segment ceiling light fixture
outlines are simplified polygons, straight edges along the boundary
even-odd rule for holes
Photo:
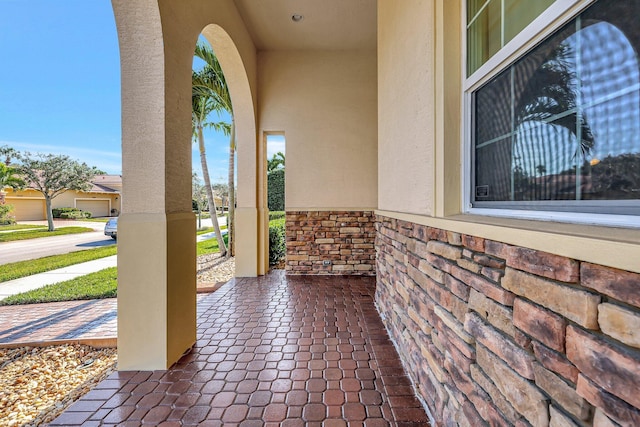
[[[293,14],[291,17],[292,21],[298,23],[296,22],[301,22],[304,18],[304,16],[300,14]]]

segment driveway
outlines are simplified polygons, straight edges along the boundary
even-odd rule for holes
[[[61,254],[115,244],[114,240],[104,235],[103,231],[104,223],[94,222],[64,221],[55,222],[56,227],[69,226],[80,226],[91,227],[98,231],[69,235],[47,237],[18,241],[0,243],[0,265],[13,262],[35,259],[47,256]],[[30,221],[24,223],[33,224],[46,224],[46,221]]]

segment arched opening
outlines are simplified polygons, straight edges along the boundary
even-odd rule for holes
[[[201,2],[207,13],[190,8],[170,10],[155,2],[143,3],[113,0],[119,36],[122,66],[123,168],[125,198],[130,201],[123,209],[119,225],[118,369],[122,370],[141,369],[165,369],[196,343],[196,218],[192,210],[192,145],[191,108],[193,52],[201,33],[213,47],[227,80],[232,100],[236,126],[238,194],[236,216],[236,275],[255,276],[266,272],[266,208],[258,190],[260,183],[258,167],[262,154],[257,151],[254,97],[243,57],[231,36],[222,26],[241,34],[245,29],[224,6]],[[253,61],[255,53],[244,39],[243,54]],[[228,24],[204,24],[214,16]],[[171,14],[172,20],[160,19],[163,13]]]
[[[259,180],[260,175],[256,169],[256,164],[261,166],[264,153],[257,149],[255,108],[247,72],[241,56],[232,38],[219,24],[209,24],[201,32],[213,49],[223,71],[232,101],[235,130],[235,137],[237,169],[235,182],[237,190],[233,236],[236,256],[236,275],[240,277],[260,275],[267,271],[264,255],[267,249],[264,216],[259,214],[255,226],[253,217],[255,208],[264,210],[264,197],[256,193],[260,187]]]

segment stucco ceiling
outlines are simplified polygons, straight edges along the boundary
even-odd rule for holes
[[[238,9],[250,32],[256,46],[260,50],[311,50],[376,49],[376,22],[377,0],[235,0]],[[295,13],[305,17],[299,22],[293,22],[292,17]]]

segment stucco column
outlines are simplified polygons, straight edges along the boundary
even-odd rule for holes
[[[174,58],[170,41],[163,38],[157,2],[150,0],[135,1],[113,0],[120,45],[122,81],[122,104],[123,204],[118,226],[118,370],[150,370],[167,369],[196,341],[196,308],[195,217],[191,211],[190,68],[190,53],[186,51],[186,65]]]
[[[263,262],[265,251],[268,255],[268,230],[264,220],[265,207],[261,197],[261,192],[257,191],[258,183],[264,181],[259,178],[259,170],[256,152],[256,139],[248,137],[242,141],[238,141],[238,206],[235,213],[236,227],[236,277],[253,277],[264,274],[268,271]],[[267,235],[265,244],[265,231]]]

